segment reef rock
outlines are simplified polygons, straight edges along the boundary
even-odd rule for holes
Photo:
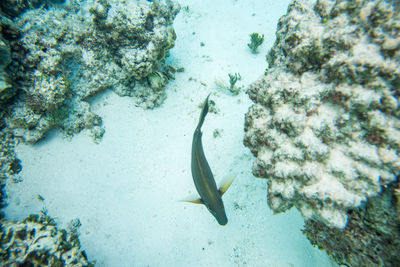
[[[2,226],[0,230],[0,262],[2,266],[94,266],[94,262],[89,262],[84,251],[80,249],[80,244],[77,235],[76,229],[70,232],[57,229],[53,220],[46,216],[31,215],[23,221],[17,223],[6,221],[1,221]]]
[[[4,188],[7,182],[16,181],[19,179],[18,173],[22,170],[21,162],[16,156],[14,148],[17,143],[17,139],[13,138],[12,134],[0,131],[0,208],[4,207],[6,202]],[[4,216],[0,211],[0,219]]]
[[[43,211],[40,215],[31,215],[23,221],[15,222],[6,220],[2,212],[0,214],[0,266],[94,266],[94,262],[88,261],[86,254],[80,247],[79,235],[78,230],[81,225],[78,219],[72,221],[67,230],[57,228],[56,222]],[[16,182],[20,181],[19,173],[22,168],[20,160],[16,156],[14,149],[19,141],[11,134],[4,130],[0,132],[0,208],[4,208],[6,201],[6,197],[3,190],[7,183]]]
[[[385,1],[369,0],[346,1],[320,0],[315,2],[298,0],[290,4],[287,14],[280,19],[276,35],[277,39],[267,57],[269,68],[264,76],[249,87],[248,94],[255,104],[246,113],[244,143],[257,158],[253,168],[254,176],[268,178],[268,205],[276,212],[283,212],[294,206],[298,208],[306,222],[305,232],[312,243],[326,249],[333,259],[350,265],[375,266],[388,265],[400,260],[398,250],[400,237],[399,222],[398,179],[400,171],[400,111],[399,107],[400,81],[400,7],[399,1]],[[388,220],[381,220],[384,212]]]
[[[152,108],[161,104],[165,97],[164,89],[169,78],[174,77],[171,68],[165,64],[165,58],[173,46],[176,37],[172,23],[180,7],[170,0],[160,1],[128,1],[106,0],[98,1],[90,0],[88,1],[70,1],[66,4],[30,10],[13,20],[21,29],[22,37],[13,43],[14,57],[18,62],[14,68],[16,79],[20,81],[21,87],[24,93],[20,95],[18,103],[7,120],[7,126],[27,142],[36,142],[51,128],[57,126],[62,129],[69,128],[68,132],[77,132],[79,129],[70,129],[71,121],[66,125],[57,115],[63,114],[65,118],[71,118],[71,114],[77,113],[74,108],[81,106],[77,102],[86,102],[89,98],[109,88],[121,96],[132,96],[137,104],[146,108]],[[98,136],[101,131],[97,131],[93,136]],[[102,127],[95,122],[94,126]],[[92,123],[85,122],[85,126]],[[90,107],[86,111],[90,113]],[[158,78],[156,83],[154,77]],[[54,125],[55,120],[58,124]]]
[[[11,51],[8,39],[13,40],[17,38],[19,34],[19,30],[18,29],[9,18],[1,14],[0,10],[0,113],[10,104],[11,100],[16,94],[16,88],[11,85],[11,81],[13,76],[7,70],[8,65],[12,62]]]

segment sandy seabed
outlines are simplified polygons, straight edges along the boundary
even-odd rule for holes
[[[8,205],[5,210],[7,220],[20,220],[45,208],[63,228],[73,219],[78,218],[82,222],[80,240],[90,260],[97,260],[97,266],[258,266],[262,267],[309,266],[335,266],[324,252],[313,247],[301,232],[303,220],[299,212],[293,209],[283,214],[273,215],[267,204],[266,180],[254,178],[250,172],[254,158],[243,144],[243,132],[244,115],[251,103],[244,91],[235,97],[215,86],[215,80],[225,80],[228,84],[228,73],[241,73],[242,80],[236,84],[245,88],[262,74],[267,66],[265,55],[274,42],[276,27],[279,17],[285,14],[289,1],[261,0],[239,1],[223,0],[181,1],[182,8],[174,23],[177,39],[168,61],[175,66],[185,68],[167,87],[167,98],[161,107],[151,110],[144,110],[135,106],[133,100],[128,97],[120,98],[110,91],[91,99],[92,110],[102,117],[106,132],[101,143],[96,146],[85,131],[69,140],[56,131],[51,132],[45,140],[34,146],[18,145],[17,154],[22,161],[22,182],[7,185]],[[190,159],[192,135],[200,113],[199,106],[210,91],[218,112],[208,114],[203,127],[203,147],[217,182],[235,176],[235,181],[223,198],[229,222],[226,226],[220,226],[204,207],[179,201],[197,195],[191,176]],[[266,36],[258,54],[252,54],[247,46],[251,32],[258,32]],[[214,137],[215,130],[221,133],[219,137]],[[39,194],[45,201],[37,199]]]

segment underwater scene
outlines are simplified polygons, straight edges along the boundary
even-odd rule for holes
[[[400,266],[400,1],[396,0],[152,0],[0,0],[0,266],[201,267],[317,267]]]

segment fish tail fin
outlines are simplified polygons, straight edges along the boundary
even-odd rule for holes
[[[200,128],[201,128],[206,116],[207,115],[209,106],[208,105],[208,101],[210,94],[209,94],[205,100],[203,104],[202,112],[201,113],[198,124],[196,129],[200,130]]]

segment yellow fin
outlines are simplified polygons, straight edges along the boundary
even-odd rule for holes
[[[221,195],[221,196],[226,192],[233,182],[234,180],[234,178],[228,178],[230,179],[225,179],[221,184],[220,189],[219,187],[219,191]]]
[[[198,199],[193,199],[181,200],[181,202],[185,202],[197,204],[204,204],[203,200],[200,198]]]

